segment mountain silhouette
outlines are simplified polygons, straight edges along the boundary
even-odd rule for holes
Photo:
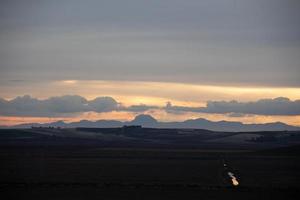
[[[191,119],[181,122],[159,122],[154,118],[150,115],[138,115],[131,121],[123,122],[115,120],[103,120],[93,121],[83,120],[76,122],[67,123],[60,121],[49,123],[41,124],[35,123],[23,124],[7,127],[1,127],[4,128],[29,128],[33,126],[36,127],[42,126],[40,127],[57,127],[72,128],[81,127],[104,128],[108,128],[121,127],[125,125],[140,125],[144,127],[155,128],[165,128],[188,129],[205,129],[215,131],[231,132],[252,131],[250,132],[259,131],[281,131],[290,130],[288,131],[300,130],[300,127],[293,126],[285,124],[281,122],[268,123],[262,124],[244,124],[240,122],[219,121],[217,122],[210,121],[202,118],[195,119]]]
[[[156,127],[158,123],[158,121],[150,115],[146,115],[142,114],[143,115],[137,115],[132,121],[127,124],[132,125],[139,125],[147,127]]]

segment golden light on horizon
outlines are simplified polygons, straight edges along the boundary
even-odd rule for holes
[[[79,81],[75,80],[63,80],[62,83],[65,84],[75,84]]]
[[[13,89],[8,86],[0,86],[0,91],[2,95],[2,98],[11,99],[21,95],[28,94],[34,97],[43,99],[54,96],[60,96],[68,94],[73,95],[80,95],[90,100],[100,96],[110,96],[120,101],[126,105],[138,104],[163,105],[168,101],[170,101],[178,105],[199,106],[203,105],[208,101],[225,101],[236,100],[241,102],[254,101],[261,99],[267,98],[286,97],[292,100],[300,99],[300,88],[278,87],[257,87],[243,86],[239,87],[235,86],[219,86],[183,83],[161,82],[131,81],[109,81],[87,80],[60,80],[62,81],[39,82],[24,84],[16,86]],[[29,91],[26,93],[23,91]]]
[[[124,106],[139,105],[145,105],[156,106],[161,108],[165,106],[166,102],[170,102],[174,105],[178,106],[195,107],[204,107],[207,101],[228,101],[235,100],[241,102],[249,102],[267,98],[286,97],[292,100],[300,99],[300,88],[268,87],[245,87],[203,85],[183,83],[161,82],[129,81],[108,81],[86,80],[61,80],[56,81],[21,84],[12,88],[4,85],[0,85],[0,91],[5,99],[10,100],[21,94],[25,91],[30,91],[30,95],[35,98],[44,99],[55,96],[72,95],[79,95],[89,100],[95,99],[97,97],[109,96],[113,98]],[[239,117],[234,117],[227,114],[216,114],[189,112],[169,113],[160,109],[151,109],[142,113],[151,115],[161,121],[183,121],[189,119],[204,118],[213,121],[239,121],[247,124],[252,123],[269,123],[278,121],[292,125],[300,126],[300,116],[252,115],[247,114]],[[109,119],[114,119],[124,121],[133,119],[135,115],[140,113],[114,111],[107,113],[96,113],[92,112],[80,113],[72,117],[43,118],[31,117],[10,117],[4,116],[0,117],[2,119],[1,124],[14,124],[34,122],[49,122],[59,120],[64,120],[68,122],[77,121],[84,119],[90,120]]]
[[[148,114],[152,116],[159,121],[166,122],[179,122],[191,119],[203,118],[212,121],[223,121],[221,120],[236,122],[241,122],[245,124],[251,124],[256,123],[256,124],[277,122],[279,121],[287,124],[296,126],[300,126],[300,115],[294,116],[271,116],[247,115],[240,117],[231,117],[226,114],[193,113],[189,112],[179,113],[167,113],[166,111],[158,109],[146,111],[145,110],[144,114]],[[110,120],[129,121],[133,120],[135,116],[142,113],[137,113],[121,111],[114,111],[110,112],[100,113],[92,112],[88,112],[82,113],[76,116],[70,117],[29,117],[7,116],[0,116],[0,125],[13,125],[25,123],[47,123],[62,120],[68,123],[83,120],[97,121],[98,120]]]

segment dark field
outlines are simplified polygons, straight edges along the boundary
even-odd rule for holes
[[[137,148],[133,147],[121,148],[106,148],[97,144],[71,145],[65,142],[59,145],[52,145],[55,143],[43,143],[39,139],[37,143],[11,143],[7,146],[3,140],[0,149],[0,190],[5,199],[299,199],[299,184],[300,170],[299,146],[292,146],[270,149],[261,149],[261,143],[258,149],[253,148],[240,150],[235,146],[231,149],[225,144],[226,148],[215,148],[215,144],[210,147],[189,149],[183,148]],[[227,170],[233,172],[239,182],[239,186],[233,186],[227,174]]]
[[[235,198],[252,199],[296,199],[300,174],[300,158],[294,155],[284,155],[278,156],[270,154],[261,155],[257,153],[229,152],[204,152],[200,150],[154,150],[122,149],[94,149],[69,147],[61,148],[41,147],[27,148],[1,148],[1,192],[12,197],[35,199],[84,199],[88,197],[96,197],[102,199],[172,199],[176,198],[201,199]],[[239,177],[240,186],[231,186],[230,181],[223,176],[223,158],[230,165]]]

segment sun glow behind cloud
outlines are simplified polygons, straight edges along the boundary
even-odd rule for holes
[[[292,100],[300,99],[300,88],[274,87],[229,86],[206,85],[166,82],[129,81],[109,81],[87,80],[62,80],[58,81],[49,81],[25,82],[21,84],[15,85],[4,84],[0,85],[1,98],[11,99],[15,97],[29,93],[31,96],[39,98],[47,98],[53,96],[59,96],[69,94],[73,94],[80,95],[88,99],[92,99],[99,96],[110,96],[117,99],[126,105],[137,104],[164,105],[167,101],[171,101],[175,104],[179,105],[200,106],[204,105],[206,101],[213,100],[217,101],[222,100],[228,101],[233,100],[237,100],[243,102],[256,100],[266,98],[274,98],[282,96],[286,97]]]
[[[100,96],[109,96],[115,99],[124,106],[138,105],[142,104],[161,107],[165,106],[167,102],[171,101],[173,105],[193,107],[200,107],[205,106],[207,101],[226,101],[235,100],[242,102],[255,101],[259,99],[270,98],[275,98],[281,96],[294,100],[300,99],[300,88],[268,87],[245,87],[205,85],[165,82],[127,81],[109,81],[87,80],[60,80],[56,81],[25,82],[21,84],[11,86],[6,84],[0,86],[0,92],[5,99],[11,99],[17,96],[24,94],[24,91],[30,91],[31,96],[41,99],[45,99],[54,96],[61,96],[67,94],[74,94],[82,96],[89,100],[93,99]],[[289,124],[300,126],[300,116],[278,116],[256,115],[249,115],[235,116],[228,114],[217,114],[205,113],[185,112],[171,113],[161,109],[152,109],[142,112],[138,112],[116,111],[100,113],[91,112],[79,113],[75,116],[69,117],[17,117],[8,117],[4,116],[0,117],[1,125],[8,125],[33,122],[48,122],[62,120],[68,122],[79,121],[83,119],[91,120],[108,119],[113,119],[122,121],[131,120],[138,114],[144,113],[151,115],[160,121],[182,121],[187,119],[204,118],[213,121],[219,121],[223,120],[230,121],[238,121],[246,123],[264,123],[280,121]]]
[[[64,84],[67,85],[76,84],[77,82],[77,80],[64,80],[60,82]]]

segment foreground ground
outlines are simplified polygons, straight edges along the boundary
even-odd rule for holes
[[[195,129],[154,129],[125,127],[125,128],[104,129],[94,128],[67,129],[45,128],[0,130],[0,194],[7,199],[95,199],[185,199],[299,199],[300,154],[300,132],[253,132],[247,133],[217,132]]]
[[[131,149],[116,149],[90,148],[83,146],[47,147],[43,146],[37,147],[15,147],[1,146],[0,151],[1,164],[0,169],[0,186],[1,194],[5,194],[10,199],[88,199],[92,198],[107,199],[238,199],[297,199],[299,195],[300,159],[298,155],[298,148],[286,151],[287,147],[282,150],[252,152],[223,150],[191,150]],[[238,177],[240,185],[234,187],[224,172],[224,161]]]

